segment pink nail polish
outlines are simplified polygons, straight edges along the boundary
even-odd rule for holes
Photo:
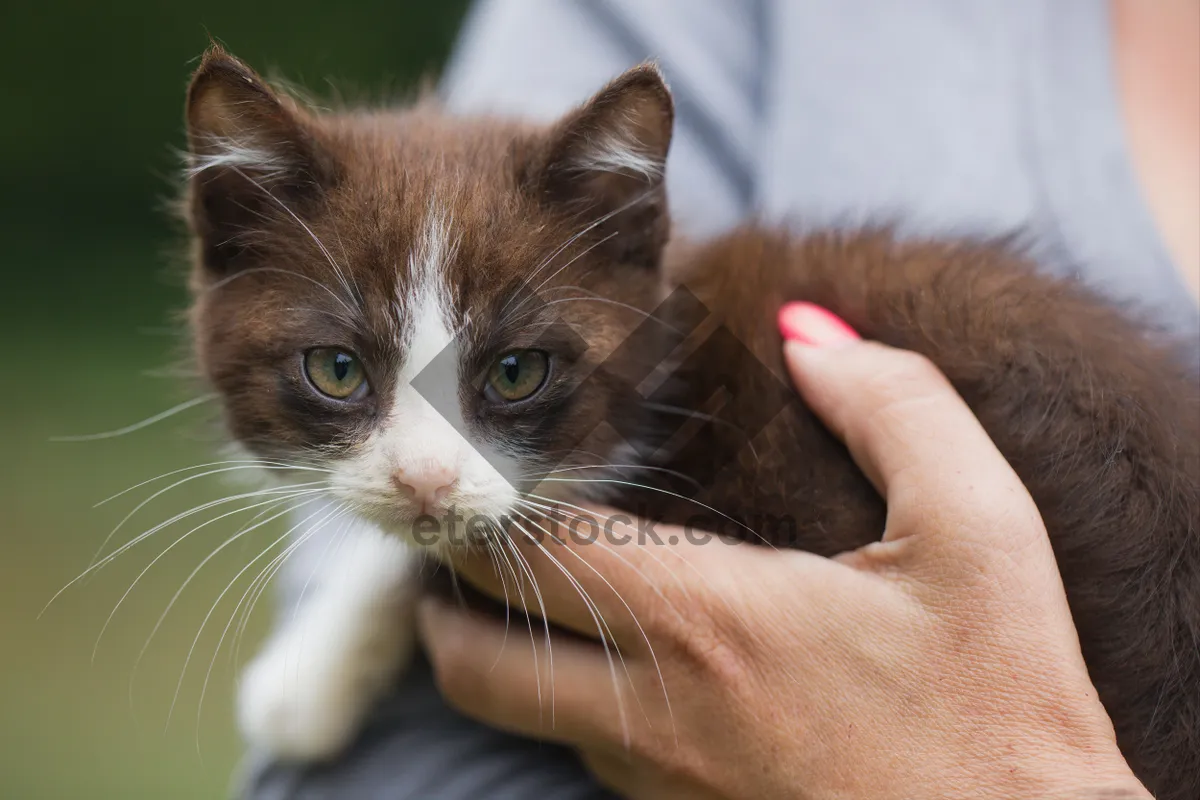
[[[778,314],[778,324],[781,332],[785,339],[813,346],[837,346],[860,340],[860,336],[840,318],[820,306],[806,302],[794,302],[783,305]]]

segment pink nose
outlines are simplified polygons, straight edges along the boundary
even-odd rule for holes
[[[392,482],[401,492],[410,496],[415,504],[419,505],[423,513],[427,513],[443,502],[453,489],[458,477],[455,469],[448,465],[425,464],[418,467],[397,467],[391,477]]]

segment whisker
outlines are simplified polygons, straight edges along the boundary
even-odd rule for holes
[[[649,485],[614,479],[562,478],[545,478],[543,481],[589,483],[609,483],[629,486],[635,488],[660,492],[697,505],[711,511],[744,529],[759,539],[766,545],[774,549],[778,549],[768,540],[760,534],[734,518],[708,505],[687,496]]]
[[[545,628],[547,647],[547,658],[551,660],[549,632],[546,620],[546,609],[536,580],[528,563],[521,555],[512,542],[506,535],[498,540],[507,545],[521,571],[529,580],[530,585],[537,599]],[[541,685],[541,675],[538,661],[537,646],[532,622],[527,611],[527,603],[522,582],[514,571],[513,576],[524,615],[525,615],[529,631],[534,662],[539,710],[539,724],[543,710],[543,703]],[[554,721],[554,713],[552,704],[551,724],[553,729]],[[553,687],[553,674],[551,669],[548,674]]]
[[[156,622],[138,654],[133,666],[130,679],[130,692],[132,697],[133,683],[140,664],[154,638],[181,595],[200,570],[225,548],[245,535],[309,503],[314,502],[321,498],[313,498],[297,504],[290,506],[282,511],[272,515],[263,520],[248,527],[244,527],[216,548],[194,568],[171,598],[166,607]],[[274,500],[261,505],[267,505],[266,509],[258,515],[256,515],[256,519],[262,517],[264,512],[268,513],[281,504],[287,504],[296,498],[286,497],[281,500]],[[105,624],[105,628],[116,612],[116,607]],[[139,580],[154,562],[153,562],[138,576]],[[170,546],[172,547],[180,542],[183,536]],[[238,511],[249,510],[253,506],[242,509]],[[155,561],[165,555],[165,550]],[[92,658],[96,656],[94,650]],[[195,532],[194,528],[189,534]],[[103,636],[103,630],[100,635]],[[127,591],[125,597],[129,592]],[[99,642],[98,638],[97,647]]]
[[[515,318],[518,320],[530,315],[543,308],[574,301],[579,302],[598,302],[612,305],[639,314],[644,318],[661,326],[680,337],[685,337],[684,333],[665,320],[652,313],[627,303],[596,295],[592,296],[561,298],[544,302],[538,309],[528,312],[524,316]],[[547,288],[544,293],[561,290],[574,290],[584,292],[589,291],[577,286]]]
[[[199,752],[199,734],[204,700],[214,667],[224,643],[226,637],[242,602],[249,592],[249,587],[243,594],[232,611],[229,619],[223,628],[205,673],[197,706],[196,729],[196,745]],[[268,582],[286,562],[289,557],[313,535],[315,528],[307,531],[268,563],[266,569],[274,568],[268,578]],[[281,540],[275,540],[258,558],[274,547]]]
[[[742,428],[733,423],[710,414],[696,410],[663,404],[643,401],[642,405],[650,410],[694,418],[712,423],[726,426],[743,436],[756,460],[760,461],[759,456],[753,444],[752,437]]]
[[[235,633],[235,645],[231,658],[236,664],[240,659],[240,646],[255,607],[261,598],[266,592],[271,582],[284,565],[285,560],[293,552],[293,548],[290,544],[283,552],[271,560],[255,577],[251,582],[235,607],[234,614],[248,597],[249,601],[242,611]],[[314,528],[298,539],[306,541],[317,532]]]
[[[326,247],[307,224],[281,200],[259,182],[250,177],[237,166],[231,168],[233,172],[245,179],[265,194],[297,223],[308,235],[317,246],[333,269],[345,289],[352,299],[357,299],[344,274]]]
[[[233,613],[237,615],[239,608],[238,623],[235,629],[234,645],[230,658],[232,664],[240,663],[240,651],[242,642],[250,620],[260,598],[264,594],[290,552],[288,547],[282,553],[272,558],[256,575],[249,584],[236,605]]]
[[[485,543],[486,550],[494,570],[501,580],[505,603],[505,630],[501,647],[494,662],[489,669],[489,673],[493,671],[500,660],[506,646],[511,624],[511,601],[508,589],[508,585],[501,564],[500,550],[489,538]],[[511,572],[512,567],[505,558],[505,563]]]
[[[725,592],[713,584],[711,580],[692,563],[674,548],[666,547],[666,552],[673,556],[689,569],[711,590],[712,596],[719,598],[726,607],[743,626],[747,631],[752,629],[737,609],[728,600]],[[654,557],[679,584],[681,589],[686,593],[686,585],[682,583],[681,579],[659,559],[653,548],[646,548],[645,552]],[[578,509],[586,514],[593,513],[583,507],[536,495],[530,495],[536,498],[551,503],[565,505]],[[616,555],[615,547],[606,550]],[[651,584],[652,588],[662,596],[660,591]],[[632,567],[634,566],[622,557],[622,559]]]
[[[344,263],[348,266],[350,263],[350,259],[346,250],[344,243],[336,226],[335,225],[333,231],[338,243],[339,248],[343,257]],[[350,279],[354,289],[354,293],[357,298],[362,298],[362,293],[361,288],[358,283],[354,272],[348,270]]]
[[[176,539],[142,569],[118,601],[106,619],[96,640],[92,654],[92,660],[94,661],[103,636],[119,609],[143,577],[163,558],[177,546],[197,532],[211,524],[239,513],[255,508],[280,502],[277,498],[224,513],[201,523]],[[185,581],[179,592],[181,593],[198,571],[228,545],[246,533],[261,526],[264,522],[256,525],[228,539],[202,560]],[[326,491],[318,489],[308,490],[303,494]],[[168,611],[178,597],[177,593],[168,606]],[[287,495],[285,501],[297,495]],[[157,631],[158,627],[157,623],[153,630]],[[279,516],[287,512],[280,512]]]
[[[703,489],[702,485],[697,481],[684,473],[666,468],[640,464],[627,464],[597,463],[557,468],[541,471],[533,471],[517,474],[518,479],[538,477],[588,469],[641,470],[663,473],[689,482],[699,490]]]
[[[168,727],[180,694],[184,678],[198,642],[208,622],[222,600],[240,577],[267,552],[280,542],[286,540],[296,530],[319,511],[289,529],[264,550],[262,554],[249,562],[235,575],[233,579],[218,596],[203,619],[186,656],[170,707],[168,711],[166,726]],[[341,510],[345,506],[339,506],[337,510]],[[328,516],[321,521],[326,520]]]
[[[329,548],[333,548],[332,558],[336,558],[340,550],[345,537],[348,521],[344,520],[336,533],[327,541],[320,557],[314,564],[292,609],[292,620],[296,618],[304,601],[311,583],[323,563],[331,556]]]
[[[632,679],[612,632],[599,609],[590,596],[574,576],[533,536],[519,523],[514,520],[513,524],[537,547],[564,576],[583,601],[600,637],[609,669],[623,733],[624,744],[628,749],[630,738],[627,716],[616,670],[616,665],[611,652],[615,648],[620,659],[627,678],[632,686]],[[521,516],[528,521],[524,515],[517,512]]]
[[[314,471],[332,474],[333,470],[290,464],[283,462],[254,459],[236,459],[212,462],[176,469],[138,483],[106,498],[94,504],[92,508],[98,508],[135,490],[162,479],[193,470],[226,465],[247,465],[247,469],[257,466],[271,466],[300,471]]]
[[[142,533],[93,564],[88,571],[97,570],[154,533],[187,517],[224,503],[261,496],[286,493],[291,491],[324,485],[326,481],[311,481],[279,487],[270,487],[225,497],[206,502],[180,513]],[[215,471],[195,476],[178,482],[149,498],[151,500],[189,480],[206,476],[218,472]],[[141,503],[135,510],[125,517],[119,525],[111,531],[108,538],[115,534],[123,524],[145,505]]]
[[[613,238],[617,232],[613,233],[593,243],[575,255],[560,267],[533,290],[533,297],[544,286],[547,281],[552,279],[589,252]],[[512,324],[528,317],[549,306],[562,301],[545,302],[519,316],[512,316],[521,309],[520,305],[502,319],[503,323]]]
[[[352,318],[358,316],[358,312],[353,309],[338,295],[322,282],[296,271],[272,267],[252,267],[254,268],[240,270],[204,288],[205,293],[214,292],[226,286],[235,280],[253,274],[266,272],[283,274],[302,279],[320,288],[326,292],[343,307]]]
[[[131,511],[127,513],[107,535],[94,555],[89,569],[99,566],[98,558],[118,531],[141,510],[159,497],[176,488],[189,482],[213,475],[252,469],[260,469],[266,471],[273,471],[280,468],[252,465],[244,465],[242,466],[233,466],[210,470],[183,478],[156,492],[137,504]],[[317,485],[316,481],[306,485]]]
[[[674,719],[661,667],[651,642],[636,614],[613,584],[598,570],[584,558],[569,547],[564,550],[571,554],[600,579],[621,603],[626,610],[641,636],[645,642],[659,678],[667,711],[672,723],[673,732],[677,741],[677,731],[675,730]],[[649,725],[650,719],[641,702],[626,665],[625,670],[630,682],[630,688]],[[517,514],[550,535],[548,531],[526,516],[521,511],[516,511]],[[543,552],[549,555],[548,549],[543,548]],[[619,653],[624,667],[624,657]]]
[[[536,498],[548,501],[554,505],[547,505],[543,503],[533,502],[527,499],[521,499],[516,502],[530,507],[538,513],[544,515],[548,512],[562,514],[581,521],[596,522],[595,518],[590,516],[592,512],[582,507],[560,501],[552,500],[536,495],[531,495]],[[604,543],[606,549],[611,552],[632,569],[639,574],[650,588],[669,606],[671,605],[667,597],[647,575],[638,567],[624,556],[616,551],[614,547]],[[667,570],[677,582],[681,590],[686,593],[686,585],[669,569]],[[579,510],[582,514],[561,510],[560,505],[565,505]],[[651,549],[646,549],[647,553],[666,568],[665,565]],[[603,541],[603,537],[599,536],[594,543],[598,544]]]
[[[577,240],[608,220],[642,202],[648,198],[651,190],[647,190],[621,206],[602,215],[566,240],[563,244],[546,258],[530,275],[526,282],[528,284],[561,253]],[[499,316],[502,323],[508,318],[505,314],[515,297],[507,302],[501,309]],[[521,297],[522,302],[513,311],[519,310],[522,304],[535,295],[531,294]]]
[[[50,437],[49,441],[57,443],[75,443],[96,441],[115,438],[138,431],[177,414],[215,399],[218,395],[214,392],[196,397],[135,423],[113,430],[92,434],[60,436]]]
[[[39,613],[38,618],[66,591],[88,575],[100,569],[122,554],[150,536],[187,517],[225,503],[267,495],[285,493],[301,487],[317,485],[320,481],[308,484],[302,484],[276,489],[269,489],[235,495],[207,502],[174,516],[166,521],[158,524],[139,535],[99,561],[94,563],[62,587],[47,603]]]
[[[613,232],[591,244],[579,252],[544,279],[532,290],[535,294],[545,286],[550,281],[565,269],[585,255],[600,246],[611,240],[617,235],[618,231]]]

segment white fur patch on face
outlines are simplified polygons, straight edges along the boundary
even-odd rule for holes
[[[409,319],[405,320],[410,342],[405,368],[410,375],[415,375],[448,345],[453,337],[449,329],[453,315],[445,267],[457,256],[458,240],[452,239],[451,216],[431,201],[421,236],[409,256],[409,285],[404,293],[408,296]],[[422,328],[422,323],[435,323],[431,329]]]
[[[405,344],[405,360],[395,380],[392,405],[387,418],[357,453],[336,466],[333,481],[339,493],[387,530],[429,547],[429,536],[416,537],[412,523],[423,512],[439,520],[438,546],[463,541],[471,518],[498,518],[508,513],[517,495],[512,484],[500,471],[507,461],[481,443],[470,441],[459,398],[458,353],[451,321],[455,318],[445,268],[455,255],[457,241],[452,238],[451,216],[431,206],[421,237],[410,255],[408,284],[402,287],[404,318],[399,321]],[[444,485],[438,508],[424,508],[404,486],[426,481]],[[515,475],[515,468],[505,467],[504,472]]]

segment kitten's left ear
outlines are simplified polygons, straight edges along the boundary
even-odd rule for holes
[[[671,96],[658,66],[648,63],[632,68],[608,84],[588,102],[565,117],[551,131],[547,144],[526,171],[526,182],[542,204],[577,215],[584,226],[609,215],[596,229],[601,238],[611,236],[601,247],[617,260],[654,268],[658,264],[669,227],[664,186],[664,168],[671,140],[674,110]]]

